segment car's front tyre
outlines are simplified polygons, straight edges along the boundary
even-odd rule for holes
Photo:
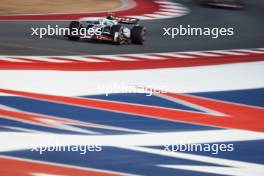
[[[113,25],[111,28],[110,34],[113,42],[115,44],[121,45],[124,41],[124,37],[122,33],[123,27],[122,25]]]

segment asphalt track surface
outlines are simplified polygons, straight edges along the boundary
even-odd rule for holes
[[[185,16],[177,18],[157,20],[142,21],[142,25],[147,27],[148,31],[147,41],[144,46],[132,45],[126,45],[120,46],[104,43],[94,43],[87,41],[72,42],[63,37],[53,36],[48,38],[40,39],[35,36],[31,36],[31,27],[40,27],[57,24],[62,27],[67,27],[69,23],[68,21],[0,21],[1,30],[0,31],[0,55],[77,55],[100,54],[120,54],[141,53],[164,52],[187,51],[215,50],[226,49],[260,48],[264,46],[264,35],[263,31],[264,27],[263,19],[264,15],[264,2],[260,0],[246,2],[246,8],[242,10],[235,10],[205,7],[196,4],[191,1],[183,1],[181,3],[190,9],[190,13]],[[163,36],[163,27],[177,27],[180,25],[190,25],[193,27],[207,27],[211,28],[218,27],[233,27],[235,32],[234,36],[225,36],[214,39],[205,36],[199,37],[178,36],[172,39],[167,36]]]

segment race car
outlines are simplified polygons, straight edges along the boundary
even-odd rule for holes
[[[73,40],[75,41],[79,40],[83,38],[88,38],[94,41],[106,41],[111,42],[118,45],[125,44],[129,44],[131,43],[136,44],[143,45],[146,39],[146,28],[139,25],[139,19],[132,18],[118,17],[111,15],[104,18],[98,18],[94,19],[90,18],[82,19],[78,21],[72,21],[69,26],[70,34],[67,36],[69,40]],[[92,30],[97,32],[90,34],[80,32],[85,30],[86,31]],[[76,30],[78,31],[76,34]]]
[[[243,0],[199,0],[199,4],[200,3],[204,5],[219,7],[226,8],[237,8],[239,9],[244,7],[243,2]]]

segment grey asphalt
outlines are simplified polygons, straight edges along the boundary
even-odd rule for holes
[[[198,5],[188,0],[180,2],[189,8],[191,12],[187,15],[182,17],[170,19],[142,21],[142,25],[147,27],[148,31],[147,40],[146,44],[142,46],[138,45],[124,45],[120,46],[103,43],[94,43],[87,41],[72,42],[61,36],[46,37],[43,40],[29,34],[32,32],[30,28],[47,26],[49,24],[53,26],[57,24],[62,27],[67,27],[69,22],[65,21],[58,21],[54,22],[44,21],[0,21],[0,55],[76,55],[99,54],[117,54],[140,53],[163,52],[192,51],[208,50],[231,49],[259,48],[264,46],[264,1],[262,0],[246,1],[246,8],[241,10],[236,10],[216,8],[212,8]],[[179,25],[190,25],[193,27],[207,27],[211,28],[220,27],[234,28],[235,33],[234,36],[224,36],[217,39],[213,39],[207,36],[198,37],[178,36],[172,39],[167,36],[163,36],[163,27],[179,27]]]

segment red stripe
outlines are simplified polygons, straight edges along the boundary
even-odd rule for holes
[[[0,156],[0,163],[1,167],[0,168],[0,172],[2,176],[29,176],[34,173],[56,175],[78,176],[85,176],[83,175],[90,176],[121,176],[121,174],[108,173],[103,171],[98,171],[86,169],[79,168],[75,168],[70,166],[66,166],[47,163],[43,162],[39,162],[31,160],[22,160],[24,159],[19,160],[2,156]]]

